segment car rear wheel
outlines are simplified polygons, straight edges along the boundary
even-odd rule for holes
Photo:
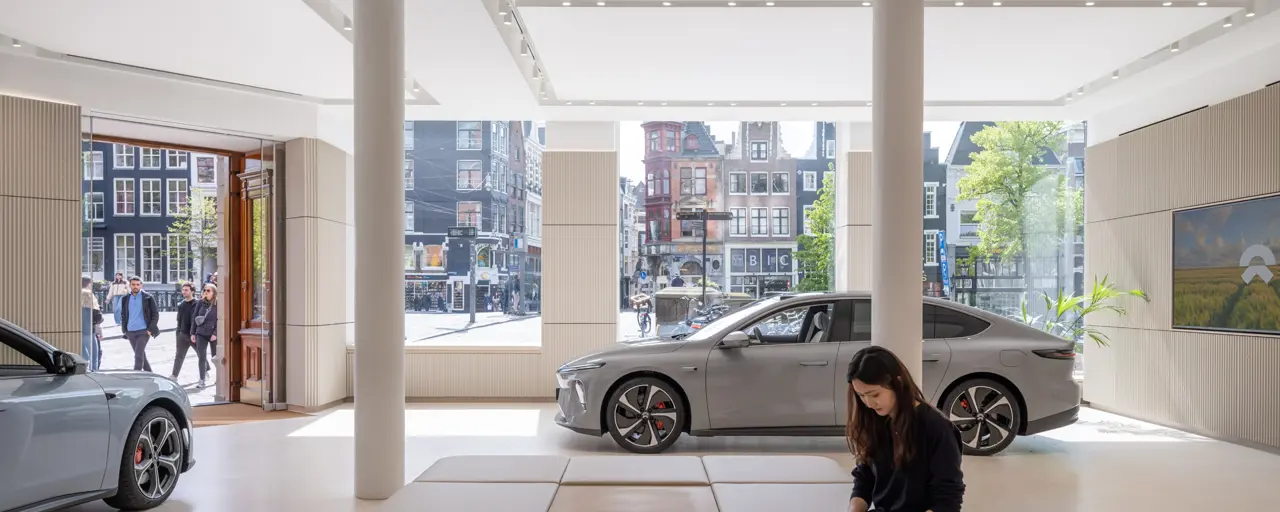
[[[986,456],[998,453],[1012,443],[1021,424],[1023,414],[1017,399],[1010,390],[1000,383],[987,379],[969,379],[956,386],[948,395],[943,403],[943,411],[959,431],[964,454]]]
[[[144,510],[156,507],[166,501],[176,486],[183,463],[183,443],[177,420],[169,411],[159,407],[149,407],[140,414],[131,429],[126,442],[118,481],[117,494],[104,500],[109,506],[124,510]]]
[[[683,397],[669,384],[656,378],[645,377],[627,380],[610,395],[604,412],[609,432],[615,441],[623,448],[633,453],[654,454],[664,451],[679,438],[688,420],[685,416]]]

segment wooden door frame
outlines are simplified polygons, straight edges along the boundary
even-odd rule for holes
[[[240,401],[240,387],[243,380],[243,371],[241,360],[243,348],[239,332],[242,319],[243,287],[236,289],[234,284],[243,281],[242,266],[243,253],[242,248],[245,235],[242,216],[242,189],[241,176],[247,156],[243,152],[231,157],[228,172],[225,217],[227,235],[225,241],[228,264],[223,282],[226,287],[222,292],[227,317],[222,324],[227,337],[223,359],[228,373],[227,384],[227,400],[234,403]]]

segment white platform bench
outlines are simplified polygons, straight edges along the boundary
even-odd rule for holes
[[[710,483],[701,459],[695,456],[586,456],[571,458],[560,482],[562,486],[577,485],[607,485],[678,486],[706,486]]]
[[[414,482],[387,501],[381,510],[427,510],[443,512],[501,511],[508,512],[752,512],[846,510],[849,498],[851,477],[833,459],[811,456],[597,456],[567,457],[551,455],[452,456],[438,460]]]
[[[711,484],[724,483],[772,483],[829,484],[852,484],[852,475],[832,459],[818,456],[703,456],[702,461]]]

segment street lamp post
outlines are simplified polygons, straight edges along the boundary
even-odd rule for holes
[[[702,270],[701,295],[701,302],[704,308],[706,305],[707,263],[707,254],[709,223],[711,221],[727,221],[733,218],[731,213],[727,212],[712,212],[705,210],[693,212],[681,212],[677,214],[677,219],[683,221],[687,220],[701,222],[702,232],[702,247],[701,266]]]

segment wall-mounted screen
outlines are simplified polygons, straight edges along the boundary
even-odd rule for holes
[[[1280,266],[1276,263],[1280,252],[1280,195],[1245,201],[1177,212],[1173,215],[1173,327],[1222,330],[1280,335]]]

